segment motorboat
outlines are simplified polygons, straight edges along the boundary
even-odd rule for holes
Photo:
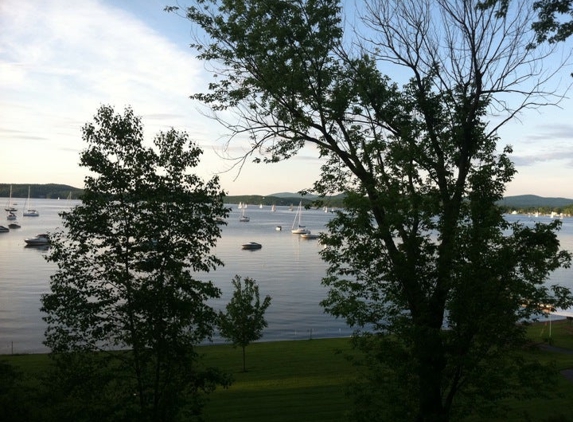
[[[277,225],[275,228],[276,231],[282,231],[282,227],[281,225]]]
[[[40,234],[39,234],[32,238],[28,238],[24,239],[25,243],[30,246],[40,246],[49,245],[50,243],[50,239],[48,234],[44,233]]]
[[[262,245],[256,242],[250,242],[242,245],[242,249],[250,250],[254,250],[261,249],[262,247]]]
[[[318,239],[320,236],[317,234],[312,234],[309,230],[308,233],[304,233],[300,235],[301,238],[309,240],[316,239]]]
[[[21,225],[15,221],[12,222],[7,226],[11,229],[17,229],[21,228]]]
[[[9,231],[10,229],[4,226],[1,226],[0,224],[0,233],[10,232]]]

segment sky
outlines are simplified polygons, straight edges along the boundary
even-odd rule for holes
[[[206,179],[218,174],[224,190],[230,195],[258,194],[265,195],[280,192],[293,192],[310,187],[318,176],[321,164],[316,150],[309,145],[294,158],[277,164],[255,164],[247,161],[239,173],[225,154],[237,156],[246,148],[239,143],[225,153],[226,130],[216,122],[206,117],[200,105],[188,98],[192,93],[205,92],[211,76],[189,47],[192,37],[191,22],[162,10],[176,1],[163,0],[0,0],[0,183],[27,184],[59,183],[81,188],[88,170],[78,165],[80,151],[85,148],[80,127],[91,121],[102,103],[112,105],[118,113],[129,105],[142,119],[148,142],[159,132],[173,128],[186,132],[204,151],[197,173]],[[512,144],[518,173],[507,189],[506,195],[536,194],[542,197],[573,197],[573,141],[573,100],[565,99],[560,106],[529,111],[500,131],[501,145]],[[563,72],[563,79],[568,83],[568,72]]]

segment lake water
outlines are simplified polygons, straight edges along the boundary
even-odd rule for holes
[[[278,207],[274,213],[268,206],[261,208],[250,204],[245,213],[251,218],[249,223],[239,222],[240,212],[235,205],[214,253],[223,260],[226,266],[198,278],[211,280],[224,291],[222,298],[213,302],[213,306],[222,309],[232,295],[231,281],[235,274],[255,279],[260,289],[261,296],[270,295],[273,301],[266,314],[267,324],[262,341],[348,336],[353,332],[344,322],[324,313],[319,303],[326,295],[326,288],[321,285],[321,279],[325,273],[326,266],[321,260],[318,253],[321,247],[317,240],[305,240],[289,232],[296,213],[287,207]],[[50,275],[55,271],[55,264],[45,262],[46,249],[25,246],[24,239],[57,228],[61,222],[58,213],[78,203],[77,201],[53,200],[34,200],[34,206],[40,213],[40,217],[18,217],[22,228],[0,234],[0,354],[15,353],[38,353],[48,351],[42,343],[45,328],[40,310],[40,295],[48,292]],[[314,234],[325,230],[325,224],[334,215],[318,210],[303,210],[303,222]],[[565,219],[559,235],[564,249],[573,250],[573,219]],[[560,269],[552,275],[551,281],[573,288],[572,269]],[[262,243],[262,249],[251,251],[241,249],[241,245],[251,241]],[[535,220],[550,221],[548,217],[531,218],[524,216],[507,216],[533,224]],[[7,226],[8,222],[0,220],[0,225]],[[283,227],[282,231],[276,231],[277,224]],[[22,200],[17,214],[21,216]],[[214,342],[222,341],[215,337]]]
[[[262,340],[276,340],[347,336],[353,332],[343,322],[325,314],[319,304],[326,294],[326,289],[320,284],[326,268],[318,254],[321,247],[317,240],[305,240],[289,232],[294,221],[296,205],[293,212],[287,207],[278,207],[274,213],[268,206],[261,208],[250,204],[245,213],[251,218],[249,223],[239,222],[241,212],[234,206],[214,253],[226,264],[210,274],[201,274],[198,279],[211,280],[223,290],[223,296],[211,304],[221,310],[233,295],[231,281],[235,274],[255,279],[260,289],[261,296],[271,295],[272,303],[266,314],[268,325]],[[48,292],[50,275],[55,271],[55,264],[46,262],[44,256],[47,251],[41,248],[25,246],[24,239],[46,231],[51,231],[62,225],[58,213],[80,202],[79,201],[51,200],[34,200],[34,206],[40,213],[40,217],[21,217],[22,200],[18,212],[18,220],[22,227],[0,235],[0,354],[47,352],[42,343],[45,327],[40,309],[40,296]],[[320,210],[303,210],[303,223],[315,233],[325,230],[325,224],[334,215]],[[251,251],[241,249],[241,245],[251,241],[262,243],[262,249]],[[0,225],[8,226],[8,220],[0,221]],[[283,231],[276,231],[277,225],[282,225]]]

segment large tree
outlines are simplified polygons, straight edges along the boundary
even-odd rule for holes
[[[208,272],[222,263],[209,252],[220,235],[219,218],[227,215],[217,177],[205,182],[190,171],[197,166],[202,151],[183,134],[172,129],[155,137],[153,146],[146,147],[141,119],[128,107],[121,116],[108,106],[101,106],[92,122],[83,127],[83,138],[87,145],[80,157],[80,165],[89,170],[81,203],[70,211],[61,213],[64,229],[51,234],[51,248],[47,259],[58,264],[57,272],[51,277],[50,292],[41,298],[48,328],[45,341],[58,365],[53,396],[67,397],[61,409],[66,420],[133,420],[152,421],[189,420],[200,411],[200,395],[221,379],[216,372],[201,369],[194,345],[211,336],[216,313],[205,301],[220,296],[220,291],[210,282],[198,281],[193,272]]]
[[[185,13],[200,29],[193,45],[202,60],[211,62],[217,75],[208,92],[192,96],[210,106],[216,118],[229,129],[233,141],[247,135],[252,142],[252,152],[262,151],[264,162],[288,159],[308,143],[316,146],[324,160],[321,177],[313,186],[318,193],[345,192],[345,209],[330,223],[323,256],[330,266],[323,283],[330,288],[323,304],[326,310],[357,328],[356,343],[368,354],[371,371],[358,403],[357,419],[440,421],[478,409],[517,390],[514,385],[535,368],[516,358],[515,352],[524,339],[524,328],[517,322],[540,314],[541,305],[558,306],[569,302],[569,291],[544,285],[550,272],[571,260],[568,253],[559,250],[557,226],[508,224],[495,204],[516,172],[509,158],[511,147],[497,151],[497,129],[526,108],[553,102],[556,98],[544,85],[551,75],[542,66],[547,51],[527,49],[536,36],[531,31],[532,8],[517,6],[500,18],[493,8],[478,8],[478,0],[376,0],[358,3],[357,12],[344,23],[342,8],[336,0],[242,1],[197,0]],[[402,87],[383,73],[393,70]]]

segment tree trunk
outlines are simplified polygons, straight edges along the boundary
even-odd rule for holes
[[[415,352],[418,363],[419,389],[419,408],[416,422],[448,422],[449,416],[443,405],[442,398],[442,383],[443,371],[445,367],[445,359],[442,341],[440,334],[440,328],[428,327],[420,327],[420,334],[417,339]]]
[[[244,346],[242,346],[242,350],[243,366],[243,372],[246,372],[246,350],[245,352],[246,347]]]

